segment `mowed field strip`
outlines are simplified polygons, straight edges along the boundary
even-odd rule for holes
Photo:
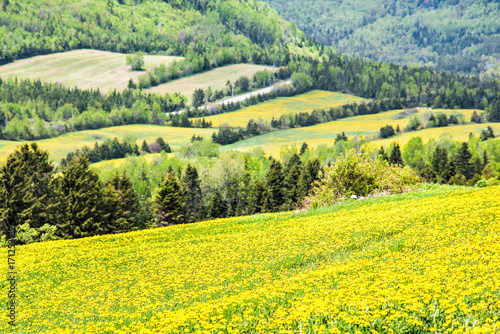
[[[401,119],[397,116],[405,110],[396,110],[370,115],[356,116],[316,125],[308,127],[296,128],[272,132],[267,134],[250,138],[221,148],[223,150],[237,149],[243,151],[251,150],[259,146],[263,148],[266,153],[278,158],[280,150],[283,146],[300,145],[305,142],[312,147],[322,144],[333,145],[335,137],[343,131],[348,137],[363,135],[373,134],[379,131],[381,127],[390,124],[395,128],[398,124],[402,130],[408,124],[410,116],[427,113],[430,111],[420,109],[418,113],[411,114]],[[500,131],[500,124],[496,123],[489,124],[476,124],[456,125],[443,128],[433,128],[410,132],[395,136],[380,142],[386,145],[393,141],[397,141],[404,145],[411,137],[421,136],[425,142],[430,138],[436,138],[442,133],[446,132],[451,134],[458,140],[466,140],[470,131],[477,135],[490,124],[495,131]],[[462,113],[468,121],[475,110],[453,110],[435,109],[433,113],[444,112],[450,115],[453,113]],[[379,141],[375,142],[379,145]]]
[[[211,136],[215,129],[180,128],[151,125],[129,125],[112,127],[95,130],[88,130],[68,133],[58,137],[36,141],[42,149],[48,150],[51,159],[57,163],[69,153],[85,146],[93,146],[95,142],[100,142],[117,137],[121,140],[126,136],[130,136],[137,139],[137,144],[140,145],[144,139],[149,143],[155,141],[156,138],[161,137],[174,149],[189,142],[191,137],[195,134],[205,137]],[[14,151],[22,142],[0,140],[0,164],[5,163],[8,155]]]
[[[293,114],[301,112],[309,112],[320,108],[327,109],[350,103],[360,103],[368,100],[356,96],[333,92],[315,90],[307,93],[291,97],[283,97],[268,101],[244,108],[238,111],[220,114],[208,117],[204,117],[206,121],[211,121],[214,127],[218,127],[224,124],[234,127],[246,127],[250,119],[261,119],[270,122],[272,118],[279,119],[280,116],[292,113]]]
[[[0,76],[4,79],[10,77],[22,79],[40,80],[58,83],[71,87],[77,87],[82,89],[99,88],[102,94],[114,89],[119,91],[127,88],[128,83],[131,78],[135,83],[138,77],[147,72],[143,71],[132,71],[130,66],[126,64],[126,60],[127,54],[107,52],[103,51],[85,49],[40,56],[19,60],[6,65],[0,66]],[[145,55],[144,58],[146,70],[158,65],[170,63],[174,61],[183,59],[183,57]]]
[[[179,92],[186,96],[190,101],[195,90],[199,88],[205,90],[210,87],[212,91],[219,90],[226,88],[227,81],[230,80],[232,84],[242,76],[247,76],[252,80],[254,74],[259,71],[266,70],[273,72],[273,66],[267,66],[248,64],[236,64],[221,67],[202,73],[196,74],[153,87],[145,90],[147,92],[164,94],[167,92],[171,93],[175,92]]]

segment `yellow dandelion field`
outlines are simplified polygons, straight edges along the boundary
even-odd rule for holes
[[[478,188],[427,186],[421,190],[404,195],[347,202],[317,211],[271,214],[234,218],[77,240],[47,242],[18,247],[18,333],[429,333],[499,333],[500,326],[500,187]],[[0,332],[10,331],[4,311],[0,324]],[[0,301],[5,306],[7,295],[2,293]],[[0,261],[7,262],[5,249]]]

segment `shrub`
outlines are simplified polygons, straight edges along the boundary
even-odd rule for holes
[[[382,160],[374,160],[350,150],[339,157],[333,166],[325,168],[321,176],[320,180],[315,183],[311,197],[307,199],[313,208],[330,205],[343,200],[349,198],[353,195],[360,196],[366,196],[379,192],[398,193],[402,193],[409,190],[420,182],[418,176],[409,167],[389,166],[387,162]]]

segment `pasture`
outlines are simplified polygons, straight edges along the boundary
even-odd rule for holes
[[[146,72],[144,71],[132,71],[129,65],[126,65],[126,54],[108,52],[95,50],[85,49],[40,56],[19,60],[12,63],[0,66],[0,76],[4,79],[11,77],[21,79],[26,79],[47,81],[64,85],[70,87],[77,87],[83,89],[100,89],[101,93],[106,93],[110,90],[115,90],[120,91],[127,88],[128,83],[131,78],[135,83],[138,77]],[[167,64],[176,60],[184,59],[182,57],[145,55],[144,58],[146,70],[162,64]]]
[[[279,119],[280,116],[292,113],[293,114],[301,112],[309,112],[321,108],[325,109],[351,103],[359,103],[367,100],[354,96],[340,93],[316,90],[314,90],[303,94],[292,97],[282,97],[244,108],[234,112],[220,114],[204,118],[208,121],[212,121],[213,127],[218,127],[225,124],[235,127],[246,127],[250,119],[261,119],[270,122],[272,118]]]
[[[16,247],[18,310],[17,324],[23,333],[253,333],[495,333],[500,330],[500,234],[500,201],[500,187],[471,188],[429,185],[418,191],[389,197],[369,198],[302,213],[289,212],[240,217],[73,240],[50,241]],[[0,332],[9,332],[7,312],[1,312]],[[6,285],[7,266],[1,266],[2,285]],[[0,295],[0,303],[7,304],[7,293]],[[1,252],[0,261],[7,262],[7,252]]]
[[[234,64],[213,69],[209,71],[174,80],[164,84],[146,89],[146,92],[165,94],[166,93],[180,92],[190,100],[195,90],[199,88],[205,90],[210,87],[212,91],[224,89],[229,79],[234,86],[234,82],[242,76],[246,76],[251,79],[256,72],[266,70],[273,72],[273,66],[267,66],[248,64]]]
[[[281,147],[286,146],[295,145],[300,146],[304,142],[313,147],[322,144],[333,145],[337,135],[344,131],[348,137],[376,134],[384,125],[391,124],[395,129],[398,124],[403,130],[408,123],[411,116],[418,115],[422,115],[429,112],[426,110],[419,109],[417,113],[408,115],[403,118],[398,117],[405,110],[396,110],[370,115],[356,116],[337,120],[308,127],[281,130],[254,137],[229,145],[223,147],[222,150],[235,149],[245,151],[251,150],[259,146],[263,148],[266,153],[278,158]],[[407,138],[405,142],[415,136],[425,136],[427,139],[433,136],[438,137],[440,133],[447,132],[453,135],[457,135],[457,139],[467,139],[470,131],[474,131],[476,135],[489,124],[468,124],[464,125],[456,125],[443,128],[435,128],[409,132],[383,140],[386,142],[399,141],[399,138]],[[435,109],[433,113],[445,112],[449,115],[456,112],[463,114],[466,120],[469,120],[474,110],[461,110]],[[497,122],[490,125],[497,131],[500,131],[500,127]],[[466,133],[466,137],[462,138],[464,133]],[[429,131],[429,135],[425,134]]]
[[[139,146],[145,139],[148,143],[156,140],[154,139],[161,137],[174,149],[184,144],[188,143],[190,139],[194,134],[205,137],[211,136],[215,129],[205,129],[183,128],[152,125],[145,125],[137,124],[135,125],[129,125],[112,127],[93,130],[88,130],[68,133],[58,137],[36,141],[42,149],[48,150],[50,157],[57,163],[71,151],[87,146],[92,146],[96,142],[102,142],[107,139],[131,137],[137,140]],[[0,141],[0,164],[6,162],[7,156],[15,150],[22,142],[6,141]]]

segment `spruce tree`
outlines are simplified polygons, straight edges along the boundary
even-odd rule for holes
[[[488,120],[491,122],[500,122],[500,100],[498,100],[491,103],[490,102],[489,111],[489,115]]]
[[[265,201],[268,201],[268,197],[267,190],[266,186],[264,182],[260,180],[253,181],[253,183],[247,199],[247,214],[253,214],[263,212]]]
[[[437,175],[441,175],[444,171],[448,163],[448,153],[446,149],[447,148],[442,148],[438,146],[435,151],[432,160],[432,166]]]
[[[59,202],[56,195],[54,179],[54,167],[49,160],[49,156],[47,152],[40,149],[36,143],[30,144],[23,144],[7,157],[7,163],[0,168],[0,234],[5,234],[11,229],[23,224],[28,223],[31,228],[39,228],[46,224],[52,225],[56,224],[58,220],[56,215]]]
[[[141,146],[141,151],[149,153],[151,153],[151,150],[150,150],[148,145],[146,141],[144,140]]]
[[[314,159],[306,162],[300,176],[299,183],[300,198],[304,198],[308,195],[310,190],[312,187],[313,182],[319,180],[318,175],[321,168],[321,164],[319,159]]]
[[[270,169],[267,175],[267,179],[266,186],[269,192],[269,207],[272,212],[276,212],[280,210],[285,201],[284,178],[282,172],[282,166],[280,162],[273,159],[271,162]]]
[[[389,164],[404,166],[404,164],[401,153],[400,147],[398,143],[396,143],[393,148],[390,155],[389,160]]]
[[[301,156],[307,151],[308,147],[307,143],[305,142],[304,142],[301,147],[300,150],[299,156],[300,154]]]
[[[302,194],[299,183],[303,170],[302,166],[302,162],[299,160],[293,164],[293,165],[288,171],[284,180],[284,184],[286,193],[288,206],[291,207],[292,204],[297,203],[302,199]]]
[[[212,219],[219,218],[224,218],[226,215],[226,205],[225,203],[218,192],[215,192],[210,199],[209,204],[207,210],[207,217]]]
[[[185,171],[184,175],[182,179],[182,183],[184,190],[184,201],[186,205],[186,222],[194,222],[202,218],[199,213],[204,211],[202,198],[202,194],[200,184],[200,180],[196,168],[190,164],[188,164]]]
[[[467,179],[469,179],[474,175],[475,167],[470,161],[472,157],[472,155],[468,149],[468,145],[465,141],[460,148],[456,159],[457,171]]]
[[[85,156],[82,154],[73,158],[69,164],[63,169],[61,175],[58,179],[59,193],[61,201],[60,233],[62,237],[75,238],[87,237],[106,233],[106,228],[104,222],[108,219],[109,213],[102,212],[101,200],[103,195],[103,191],[98,176],[95,171],[89,168],[90,163]]]
[[[383,146],[381,146],[378,152],[379,157],[383,160],[388,161],[389,159],[385,150]]]
[[[185,212],[184,191],[180,181],[173,172],[167,174],[162,184],[161,184],[155,197],[155,211],[157,218],[157,223],[161,226],[167,226],[177,224],[185,223]]]
[[[124,172],[121,176],[116,175],[108,181],[107,188],[110,188],[116,195],[119,201],[114,207],[121,212],[118,219],[123,219],[121,222],[119,232],[125,232],[147,228],[145,222],[138,219],[139,205],[139,201],[136,193],[129,178]],[[112,209],[110,206],[108,210]]]
[[[164,152],[169,153],[171,153],[171,149],[169,145],[165,142],[163,138],[159,137],[156,140],[156,141]]]

